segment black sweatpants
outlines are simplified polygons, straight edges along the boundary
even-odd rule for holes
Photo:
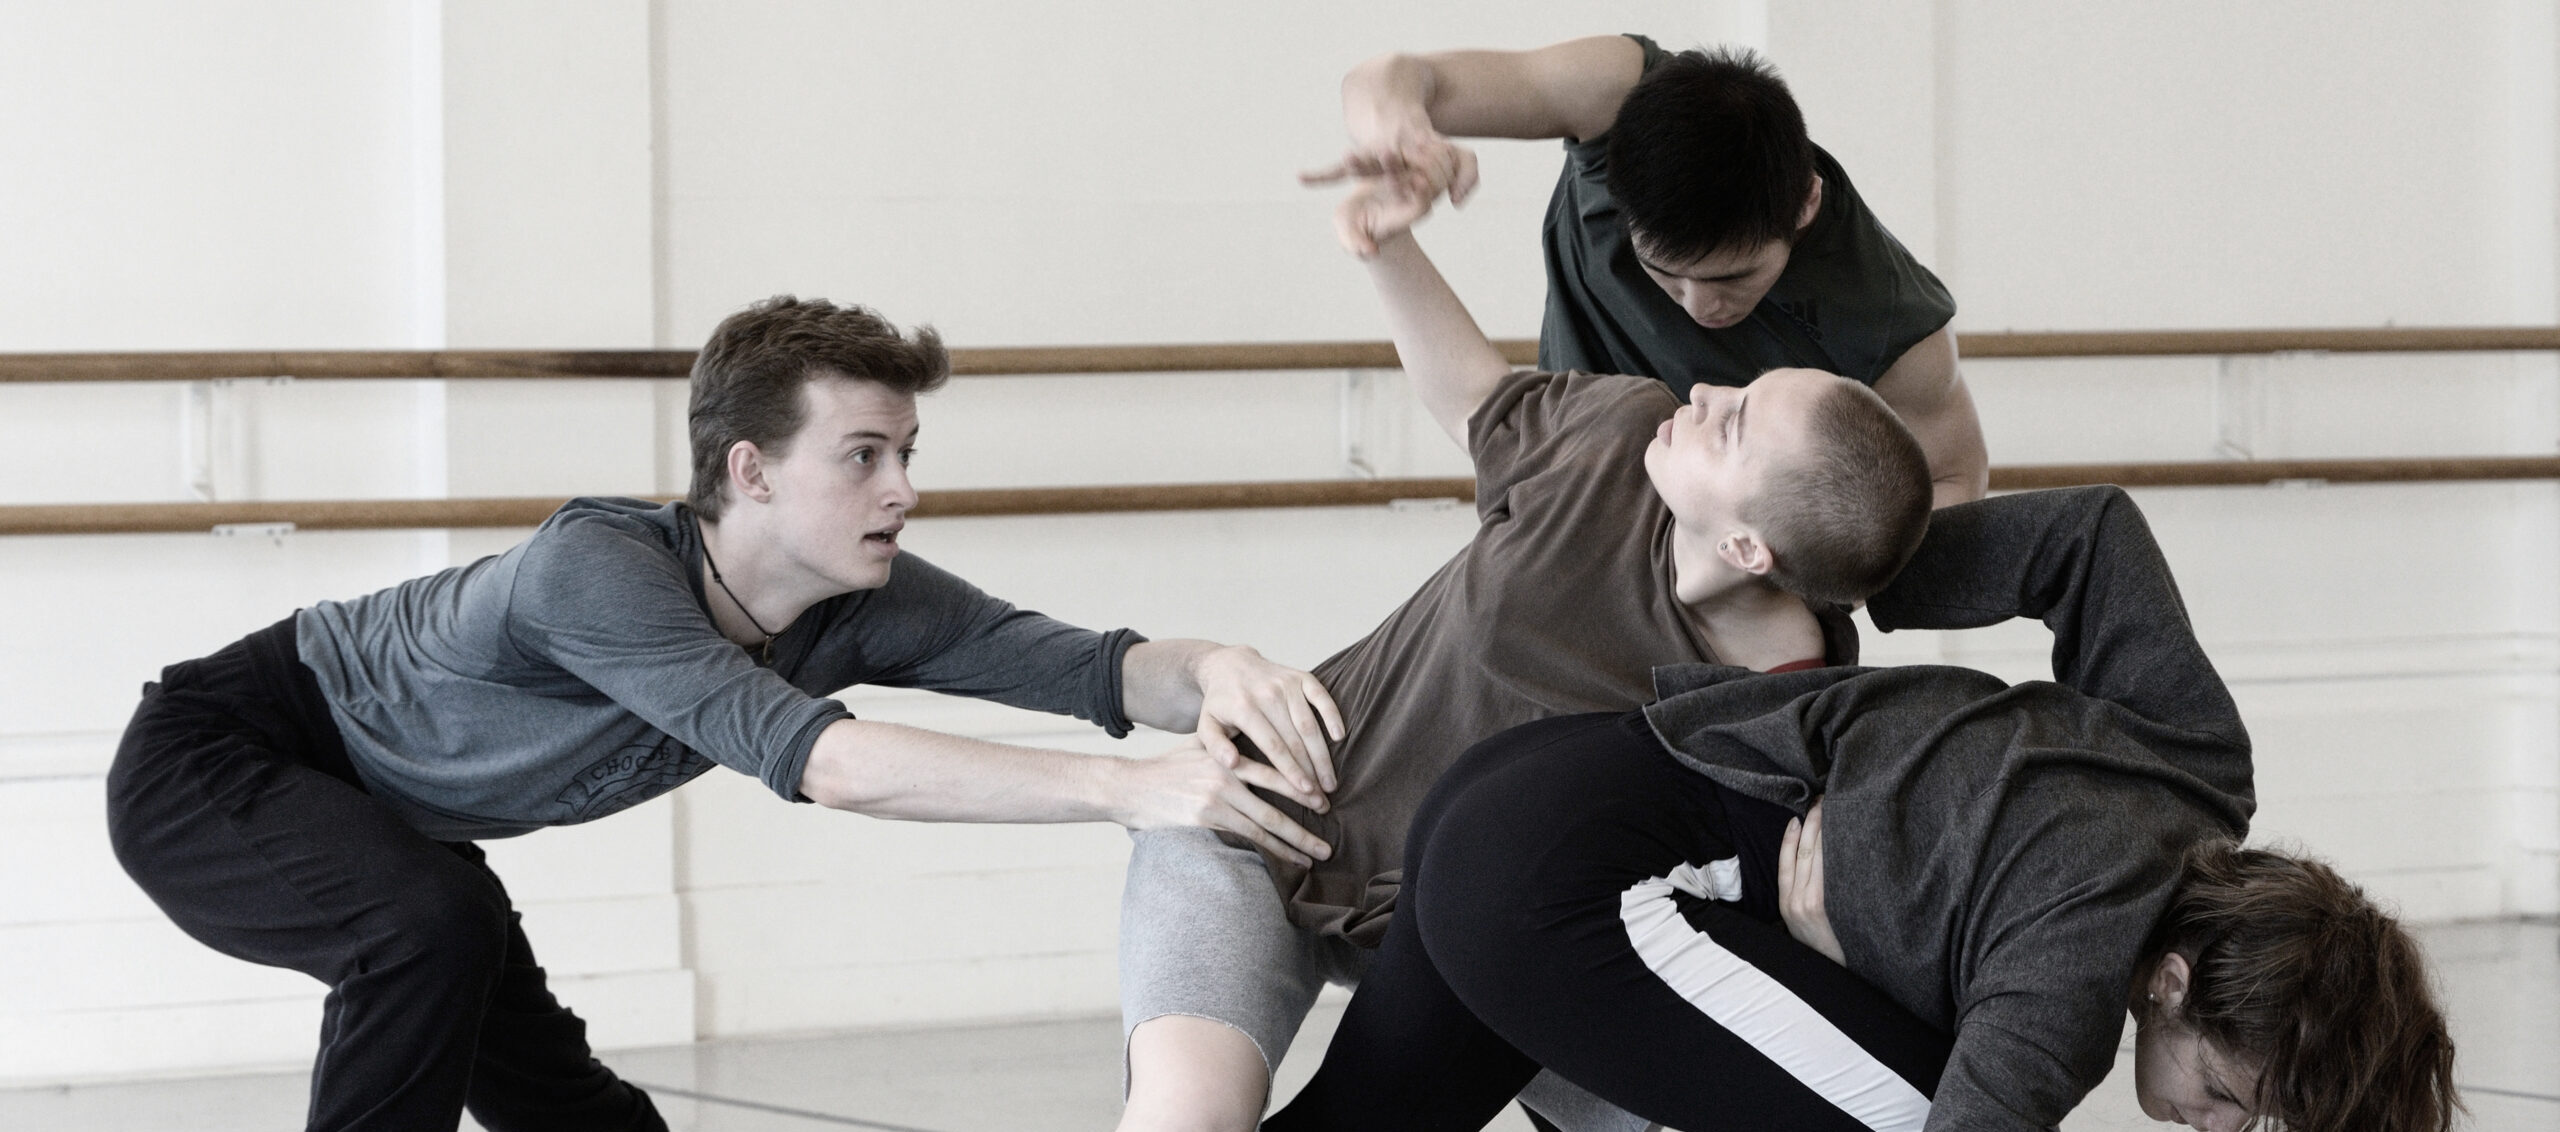
[[[1544,1066],[1634,1114],[1683,1130],[1919,1128],[1952,1041],[1865,982],[1788,936],[1776,911],[1774,858],[1790,812],[1725,790],[1677,762],[1655,739],[1641,714],[1570,716],[1526,725],[1479,743],[1442,778],[1419,811],[1409,836],[1398,912],[1314,1079],[1265,1129],[1480,1129]],[[1682,892],[1676,884],[1739,900]]]
[[[359,785],[314,676],[298,659],[290,618],[204,658],[171,666],[151,685],[123,737],[106,785],[111,842],[124,868],[182,930],[226,955],[303,972],[328,985],[308,1117],[310,1129],[454,1129],[464,1108],[491,1131],[665,1129],[649,1098],[593,1059],[580,1020],[551,996],[504,888],[475,845],[432,841],[392,813]]]

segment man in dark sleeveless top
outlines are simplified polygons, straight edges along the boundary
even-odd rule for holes
[[[1352,143],[1344,162],[1308,180],[1362,179],[1336,215],[1341,240],[1363,257],[1425,215],[1442,195],[1461,203],[1475,186],[1475,156],[1449,137],[1563,138],[1567,156],[1542,233],[1549,288],[1538,362],[1542,370],[1637,374],[1659,378],[1684,399],[1694,383],[1741,386],[1773,368],[1806,367],[1844,375],[1874,387],[1924,445],[1939,505],[1977,498],[1986,490],[1987,455],[1971,399],[1957,369],[1948,291],[1869,212],[1837,161],[1807,138],[1801,112],[1773,68],[1748,50],[1670,53],[1643,36],[1601,36],[1520,52],[1473,51],[1383,56],[1358,65],[1343,81],[1343,102]]]

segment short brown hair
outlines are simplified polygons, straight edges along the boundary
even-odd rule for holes
[[[2190,851],[2173,901],[2146,945],[2142,972],[2173,951],[2188,959],[2190,989],[2176,1011],[2158,1011],[2230,1054],[2264,1063],[2254,1098],[2244,1094],[2260,1126],[2324,1132],[2439,1132],[2450,1127],[2459,1103],[2452,1079],[2453,1049],[2419,947],[2397,922],[2325,863],[2217,838]]]
[[[936,390],[950,376],[949,358],[935,330],[918,326],[910,339],[880,315],[862,306],[839,307],[823,299],[804,300],[785,294],[759,301],[721,321],[697,356],[690,377],[689,423],[692,475],[687,503],[703,518],[717,521],[724,508],[728,452],[741,440],[779,457],[804,422],[803,387],[812,380],[828,377],[875,382],[912,395]]]
[[[1760,524],[1777,558],[1768,579],[1783,589],[1812,601],[1844,604],[1862,600],[1883,589],[1908,562],[1925,534],[1933,496],[1926,456],[1915,438],[1877,394],[1852,380],[1838,379],[1811,411],[1809,448],[1780,467],[1745,509],[1746,517]]]

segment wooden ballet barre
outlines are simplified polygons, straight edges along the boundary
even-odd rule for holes
[[[695,350],[446,350],[379,350],[375,351],[232,351],[198,352],[0,354],[0,383],[176,381],[280,378],[370,379],[681,378],[688,376]]]
[[[2560,350],[2560,326],[2328,329],[2248,329],[2188,331],[2076,331],[1967,333],[1958,335],[1959,354],[1966,358],[2074,358],[2078,357],[2255,355],[2300,352],[2372,353],[2377,352],[2523,352]]]
[[[0,506],[0,536],[233,531],[507,528],[536,526],[566,500],[559,497],[466,499],[35,505]],[[1474,482],[1466,477],[1039,488],[963,489],[922,493],[915,518],[987,517],[1195,510],[1372,506],[1408,501],[1473,501]],[[2131,487],[2243,486],[2283,483],[2392,483],[2560,479],[2560,456],[2191,462],[2009,466],[1991,470],[1991,488],[2003,491],[2108,483]]]
[[[1994,491],[2016,491],[2105,483],[2128,487],[2188,487],[2243,486],[2294,483],[2404,483],[2560,479],[2560,456],[2506,456],[2492,457],[2216,461],[2002,466],[1990,469],[1989,486]]]
[[[0,383],[180,381],[290,377],[316,379],[668,379],[688,376],[694,350],[381,350],[0,354]],[[2114,356],[2241,355],[2298,352],[2560,351],[2560,327],[2445,327],[2441,328],[2285,329],[2185,331],[1990,332],[1960,334],[1959,351],[1967,358],[2069,358]],[[1370,341],[955,348],[951,351],[955,375],[975,377],[1121,373],[1390,369],[1400,366],[1390,343]],[[1494,343],[1513,365],[1535,364],[1536,342],[1517,338]]]
[[[336,380],[510,379],[680,379],[688,376],[696,352],[689,350],[478,350],[444,351],[384,350],[376,351],[277,351],[0,354],[0,383],[185,381],[289,377]],[[1391,343],[1374,341],[955,348],[950,351],[954,375],[976,377],[1117,373],[1364,369],[1394,369],[1400,365]],[[1515,365],[1535,364],[1534,340],[1510,340],[1496,344]]]
[[[0,535],[205,532],[223,528],[290,528],[296,530],[435,529],[536,526],[567,500],[561,497],[412,500],[301,501],[0,506]],[[1403,500],[1472,500],[1473,480],[1463,478],[1289,481],[1047,488],[962,489],[921,493],[912,518],[979,517],[1121,512],[1383,505]],[[669,497],[641,496],[659,502]]]

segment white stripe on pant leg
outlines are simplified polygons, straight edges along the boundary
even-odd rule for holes
[[[1658,878],[1640,882],[1621,894],[1621,915],[1635,952],[1662,981],[1716,1023],[1736,1035],[1835,1106],[1879,1132],[1923,1129],[1930,1107],[1928,1099],[1777,980],[1757,969],[1691,926],[1677,911],[1670,881]]]

